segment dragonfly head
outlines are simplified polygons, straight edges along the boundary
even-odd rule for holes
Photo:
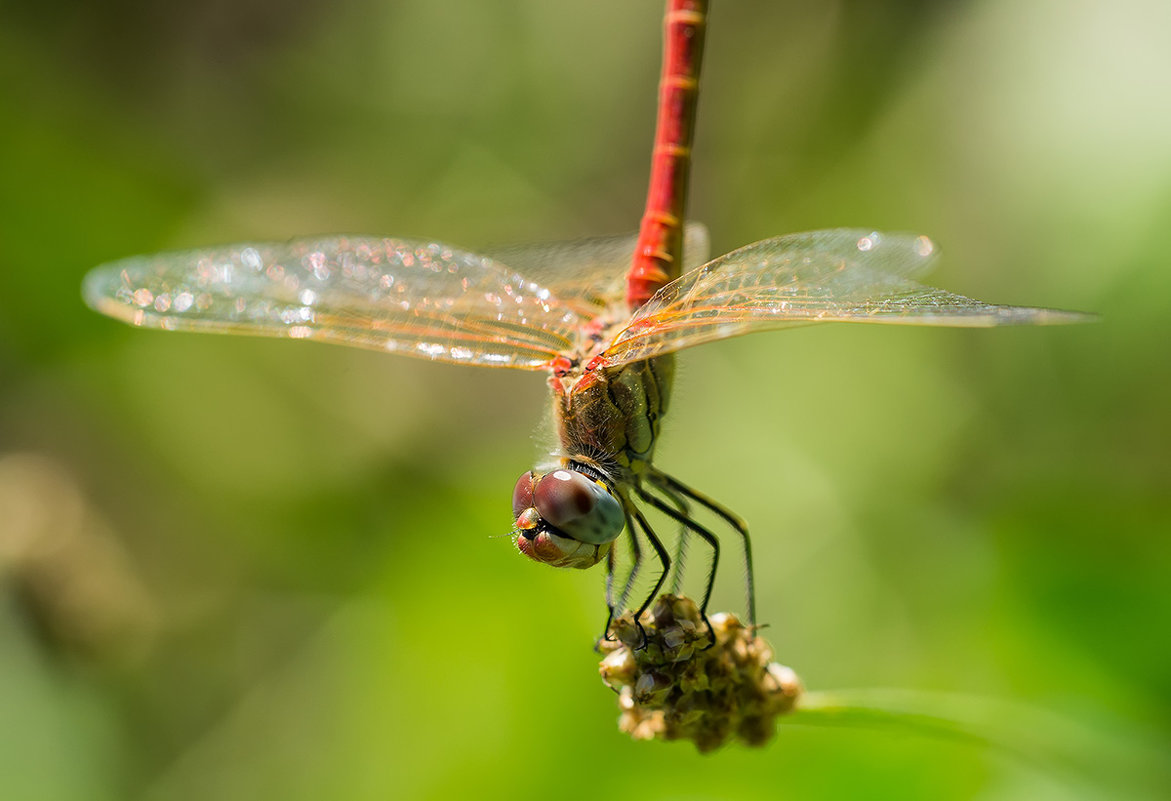
[[[625,517],[620,502],[604,482],[577,470],[560,468],[542,475],[530,470],[519,478],[513,493],[514,532],[518,549],[524,554],[537,561],[559,567],[588,568],[601,560],[624,527]]]

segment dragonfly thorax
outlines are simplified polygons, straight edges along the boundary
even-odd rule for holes
[[[534,560],[559,567],[588,568],[601,560],[624,528],[625,518],[621,504],[607,483],[600,476],[567,466],[542,474],[530,471],[522,475],[515,486],[513,496],[514,531],[518,550]]]
[[[553,394],[553,417],[563,453],[570,458],[599,464],[619,485],[644,472],[651,462],[662,419],[666,412],[674,371],[674,356],[669,354],[652,359],[613,366],[598,363],[579,372],[551,379]]]

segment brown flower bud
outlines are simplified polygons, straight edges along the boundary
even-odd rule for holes
[[[731,614],[720,613],[709,616],[714,642],[695,602],[683,596],[663,595],[641,616],[642,633],[629,614],[615,620],[607,638],[598,644],[605,655],[599,670],[606,684],[619,692],[620,729],[636,739],[690,739],[701,752],[711,751],[734,737],[749,745],[760,746],[772,738],[776,728],[776,716],[792,710],[801,691],[800,681],[791,669],[771,661],[774,653],[765,640]]]

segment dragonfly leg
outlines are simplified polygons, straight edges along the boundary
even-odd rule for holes
[[[605,595],[605,600],[607,608],[607,618],[603,629],[602,640],[610,640],[610,628],[614,617],[615,607],[613,591],[615,568],[615,557],[612,547],[607,553],[606,562]]]
[[[644,515],[632,504],[631,511],[640,528],[655,551],[662,569],[650,593],[635,612],[634,617],[636,625],[642,636],[642,647],[646,646],[646,635],[639,618],[657,596],[666,579],[671,567],[671,561],[666,549],[647,521]],[[639,487],[637,491],[640,497],[653,505],[662,503]]]
[[[629,533],[628,542],[631,560],[631,567],[618,602],[618,609],[625,608],[627,602],[643,564],[643,556],[641,546],[637,532],[629,515],[627,515],[627,529]]]
[[[669,593],[679,595],[685,570],[685,564],[689,539],[691,533],[688,527],[681,523],[673,560],[673,570],[669,588]],[[684,517],[690,517],[690,510],[687,501],[668,487],[651,483]]]
[[[695,521],[677,511],[669,505],[644,490],[639,489],[639,497],[680,524],[694,532],[712,547],[712,558],[705,589],[700,608],[700,613],[711,635],[710,648],[715,642],[715,636],[707,617],[706,610],[712,593],[720,555],[719,540],[713,533]],[[662,576],[659,583],[653,593],[657,594],[659,587],[662,583]]]
[[[709,497],[685,485],[669,475],[657,471],[651,476],[660,487],[667,488],[703,506],[724,520],[742,538],[746,586],[748,625],[755,626],[756,618],[754,575],[750,536],[745,521],[733,512]]]
[[[628,510],[624,508],[625,524],[629,548],[631,556],[631,568],[619,596],[616,600],[613,594],[616,560],[613,547],[607,554],[606,599],[608,613],[606,624],[603,633],[603,638],[610,640],[610,628],[616,614],[620,614],[626,604],[642,564],[642,552],[634,522]]]

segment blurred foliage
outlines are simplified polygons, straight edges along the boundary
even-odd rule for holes
[[[780,232],[845,225],[928,231],[947,252],[937,284],[987,300],[1096,310],[1103,322],[1077,328],[960,331],[814,327],[704,347],[685,355],[660,464],[744,514],[755,528],[761,614],[778,655],[816,689],[887,687],[998,699],[996,729],[1035,743],[1036,759],[972,742],[883,729],[864,713],[838,729],[789,725],[765,752],[733,748],[702,758],[687,746],[631,743],[616,732],[614,697],[598,681],[591,645],[603,622],[601,573],[562,574],[521,560],[507,541],[509,489],[537,451],[533,433],[546,408],[541,377],[407,362],[332,347],[134,331],[84,309],[77,288],[88,267],[130,253],[335,230],[425,236],[467,246],[633,230],[644,196],[659,53],[660,0],[383,2],[55,2],[0,6],[0,732],[0,794],[6,799],[589,797],[624,787],[651,798],[1157,798],[1171,794],[1171,541],[1171,276],[1164,250],[1171,203],[1170,7],[1160,0],[908,3],[715,2],[708,39],[692,195],[693,214],[711,227],[715,253]],[[716,607],[738,609],[737,574],[722,575]]]

